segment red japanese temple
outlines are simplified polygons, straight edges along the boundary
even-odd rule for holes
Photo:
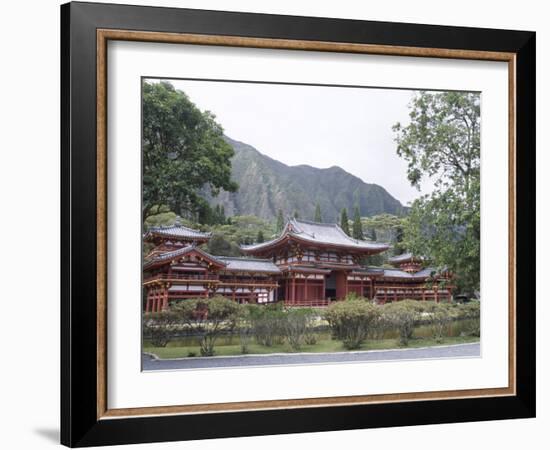
[[[144,236],[144,241],[153,244],[154,248],[146,255],[143,267],[143,285],[146,295],[145,312],[158,311],[167,308],[170,302],[191,298],[221,295],[241,303],[271,303],[280,301],[289,306],[327,306],[330,302],[343,299],[351,292],[382,303],[404,299],[433,300],[451,300],[451,286],[448,282],[443,288],[438,281],[451,279],[449,274],[436,274],[433,269],[422,267],[423,259],[409,254],[400,255],[387,260],[394,268],[365,267],[361,264],[365,257],[385,252],[390,248],[387,244],[352,239],[337,224],[327,224],[291,219],[277,238],[266,242],[241,247],[242,252],[248,257],[231,257],[210,255],[199,246],[206,243],[212,235],[179,225],[151,228]]]

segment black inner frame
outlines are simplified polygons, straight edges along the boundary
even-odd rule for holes
[[[61,443],[70,446],[85,446],[322,431],[535,417],[535,38],[534,32],[303,17],[88,3],[69,3],[61,6],[61,362]],[[516,314],[516,373],[517,395],[509,396],[289,409],[106,419],[97,420],[97,318],[96,138],[96,32],[98,28],[321,41],[504,52],[516,53],[516,248],[517,297]]]

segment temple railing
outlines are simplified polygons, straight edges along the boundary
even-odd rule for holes
[[[301,306],[318,307],[327,306],[330,302],[330,300],[326,299],[299,299],[301,300],[285,301],[284,304],[290,306]]]
[[[201,281],[206,281],[219,280],[218,275],[208,274],[181,274],[173,273],[171,274],[161,273],[159,274],[155,274],[144,278],[144,283],[155,281],[175,281],[173,280],[192,281],[198,280]]]

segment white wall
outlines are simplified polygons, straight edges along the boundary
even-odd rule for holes
[[[1,352],[0,414],[1,418],[0,446],[11,449],[24,448],[39,449],[55,445],[58,439],[59,315],[59,71],[59,2],[55,0],[32,0],[23,2],[3,2],[0,27],[2,52],[0,119],[0,176],[2,256],[0,260],[2,318],[0,322]],[[421,0],[411,1],[360,2],[351,0],[325,1],[272,0],[260,2],[251,0],[147,1],[132,0],[127,3],[363,19],[532,30],[537,31],[538,127],[538,230],[548,229],[548,213],[541,210],[547,204],[542,195],[550,186],[542,170],[550,164],[548,148],[550,142],[543,126],[550,121],[550,115],[544,106],[550,100],[548,83],[550,43],[549,16],[542,2],[533,0],[489,2],[466,0],[451,2]],[[542,317],[548,317],[547,297],[539,288],[538,315],[538,419],[432,426],[233,439],[185,443],[143,445],[139,448],[159,448],[216,449],[223,445],[226,450],[293,448],[367,448],[446,449],[485,448],[516,449],[528,445],[532,448],[543,448],[542,438],[547,440],[550,413],[548,380],[550,327],[543,327]],[[549,249],[548,233],[538,233],[538,278],[550,268],[539,256]],[[35,271],[30,281],[24,273],[30,266]]]

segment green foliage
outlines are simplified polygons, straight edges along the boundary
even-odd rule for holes
[[[446,303],[432,303],[432,308],[427,313],[428,321],[432,330],[433,337],[435,341],[439,343],[443,342],[443,338],[445,337],[445,329],[452,319],[450,312],[450,305]]]
[[[210,298],[188,299],[180,301],[172,306],[171,310],[179,322],[185,327],[200,337],[200,348],[201,356],[213,356],[215,353],[214,349],[215,343],[220,334],[232,331],[235,327],[240,315],[240,305],[230,300],[220,296]]]
[[[207,252],[213,255],[220,256],[240,256],[241,253],[238,244],[227,239],[224,233],[215,232],[210,239],[207,245]]]
[[[417,320],[420,310],[417,308],[421,307],[420,302],[412,300],[405,300],[387,304],[382,306],[382,313],[386,322],[397,329],[399,333],[399,341],[400,345],[407,346],[413,335],[416,320]]]
[[[362,240],[364,239],[362,226],[360,213],[359,208],[357,205],[354,209],[354,217],[352,227],[352,237],[355,239]]]
[[[284,337],[284,331],[285,313],[279,305],[269,305],[265,306],[253,305],[248,305],[249,313],[254,337],[259,344],[270,347],[275,344],[283,342]]]
[[[407,217],[401,217],[390,214],[380,214],[370,217],[362,217],[361,220],[363,228],[368,230],[367,236],[370,240],[374,241],[389,242],[393,247],[399,246],[403,239],[403,229],[407,222]]]
[[[260,229],[258,232],[256,240],[257,243],[263,243],[265,240],[265,238],[262,230]]]
[[[470,291],[479,290],[480,265],[480,95],[473,93],[447,92],[437,93],[421,92],[416,95],[410,106],[410,124],[404,127],[398,123],[393,128],[396,135],[397,153],[408,162],[408,178],[413,186],[419,187],[424,179],[430,178],[436,187],[432,195],[425,195],[413,202],[404,235],[405,245],[412,253],[430,256],[437,267],[447,267],[457,275],[456,282],[461,290]]]
[[[211,113],[200,111],[182,91],[177,90],[168,82],[153,83],[143,82],[143,187],[142,216],[143,220],[153,213],[157,205],[165,205],[177,213],[196,214],[205,203],[198,191],[205,186],[209,186],[212,195],[217,195],[220,189],[235,191],[237,186],[231,179],[231,158],[234,154],[233,148],[223,140],[223,130]]]
[[[340,226],[343,231],[348,235],[350,235],[349,225],[349,221],[346,208],[342,208],[341,210],[340,217]]]
[[[250,351],[250,345],[252,341],[252,337],[253,330],[251,316],[251,312],[250,308],[245,305],[240,308],[239,314],[237,322],[237,330],[239,335],[239,339],[240,347],[241,354],[248,354]]]
[[[236,256],[240,255],[239,246],[259,242],[259,237],[263,240],[267,238],[271,238],[276,232],[273,224],[265,221],[255,216],[233,216],[230,221],[226,221],[226,224],[220,225],[215,225],[208,228],[214,233],[208,244],[208,252],[215,255],[230,256]]]
[[[153,347],[165,347],[170,342],[178,328],[178,323],[177,316],[170,311],[164,311],[160,312],[148,313],[143,314],[142,327],[142,331],[144,336],[149,338]]]
[[[325,318],[329,324],[332,333],[335,338],[342,341],[345,348],[349,350],[358,349],[367,338],[371,325],[375,322],[379,314],[379,308],[363,299],[351,299],[348,301],[335,302],[329,306],[325,312]]]
[[[292,308],[285,312],[282,326],[283,328],[284,334],[288,343],[293,350],[300,350],[306,341],[307,336],[310,334],[311,326],[313,320],[316,314],[313,310],[304,308]]]
[[[314,221],[320,223],[322,222],[322,217],[320,204],[317,202],[316,206],[315,211]]]

